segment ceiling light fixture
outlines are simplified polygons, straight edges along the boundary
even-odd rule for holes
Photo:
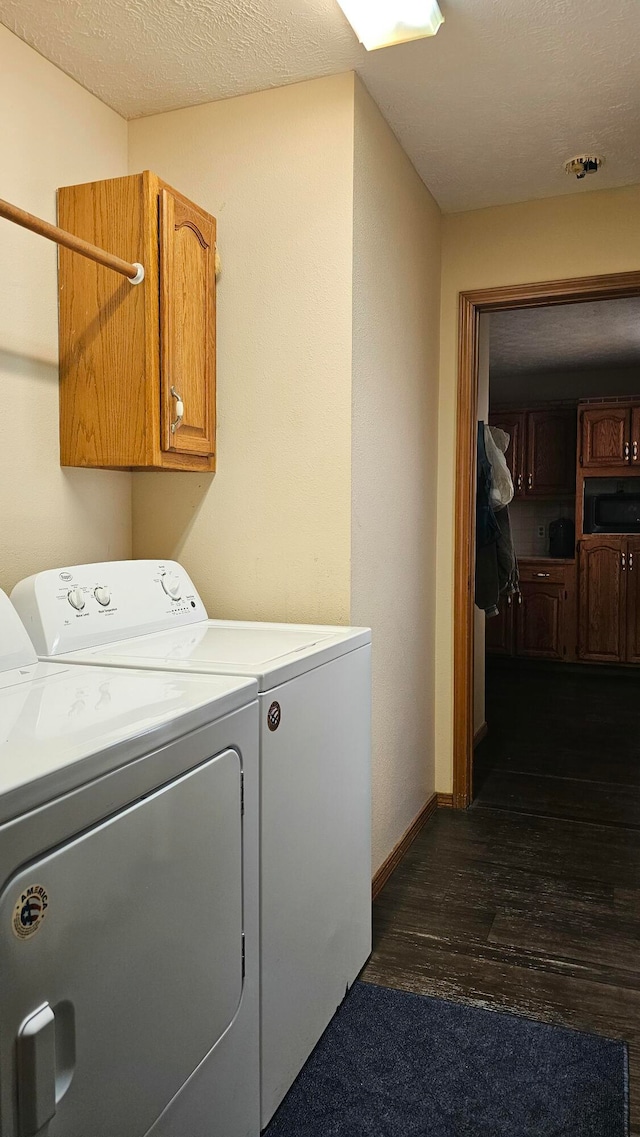
[[[574,175],[581,181],[588,173],[597,173],[604,163],[604,158],[601,156],[589,154],[587,155],[579,155],[565,162],[564,167],[567,174]]]
[[[338,3],[361,43],[370,51],[416,39],[432,36],[436,34],[444,20],[436,0],[338,0]]]

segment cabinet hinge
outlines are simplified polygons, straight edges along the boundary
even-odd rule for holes
[[[246,969],[246,962],[245,939],[245,935],[246,934],[242,933],[242,977],[244,980]]]

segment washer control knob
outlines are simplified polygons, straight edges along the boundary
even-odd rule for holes
[[[82,611],[85,606],[85,599],[82,590],[78,587],[77,587],[70,590],[67,595],[68,601],[72,607],[78,611]]]
[[[162,576],[161,580],[162,586],[166,594],[173,600],[179,600],[181,597],[181,582],[177,575],[173,573],[167,573]]]
[[[103,607],[107,607],[111,602],[111,595],[107,587],[99,586],[94,589],[94,596],[97,602]]]

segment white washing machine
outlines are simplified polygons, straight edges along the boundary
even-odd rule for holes
[[[187,572],[175,562],[133,561],[78,566],[41,573],[18,584],[11,596],[41,657],[123,668],[151,668],[187,673],[218,673],[257,678],[259,689],[260,728],[260,890],[261,1124],[267,1125],[371,951],[370,753],[371,681],[371,633],[361,628],[211,621]]]
[[[256,682],[221,676],[195,676],[40,663],[13,606],[0,591],[0,1135],[8,1137],[255,1137],[259,1132],[258,943],[258,714]]]

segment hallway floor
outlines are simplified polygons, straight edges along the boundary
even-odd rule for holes
[[[632,1135],[640,1137],[640,753],[639,676],[583,668],[513,665],[495,667],[488,674],[487,720],[490,734],[477,752],[477,798],[467,813],[439,810],[418,837],[374,904],[374,952],[361,978],[399,988],[505,1010],[630,1042]]]

